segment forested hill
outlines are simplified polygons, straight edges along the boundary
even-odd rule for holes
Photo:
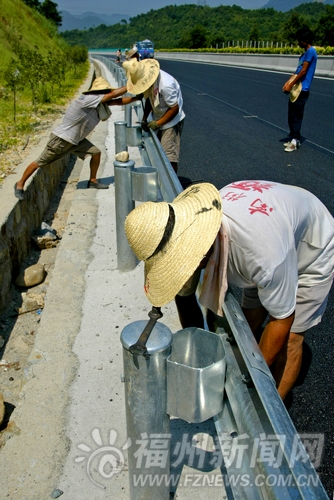
[[[264,6],[263,4],[263,8],[271,8],[271,7],[277,10],[284,12],[288,11],[298,6],[303,3],[305,3],[301,0],[269,0]],[[334,0],[318,0],[321,1],[325,1],[326,4],[334,4]]]
[[[154,41],[156,49],[215,47],[230,40],[270,40],[276,42],[290,42],[289,33],[303,24],[315,30],[319,28],[319,20],[323,19],[330,20],[332,25],[329,31],[334,34],[334,7],[317,2],[303,4],[287,12],[279,12],[272,8],[251,10],[242,8],[236,5],[213,7],[191,4],[176,6],[169,6],[156,10],[152,9],[147,13],[131,18],[129,22],[123,22],[110,26],[103,25],[85,30],[64,31],[61,35],[71,44],[84,45],[90,48],[131,47],[135,41],[147,38]]]

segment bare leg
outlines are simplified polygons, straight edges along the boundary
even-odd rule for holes
[[[90,181],[95,182],[97,182],[96,176],[100,163],[101,153],[97,153],[91,157],[90,164]]]
[[[39,168],[38,164],[34,161],[28,165],[23,174],[21,178],[16,184],[18,189],[23,189],[26,182],[31,175]]]
[[[296,381],[300,371],[302,361],[303,347],[304,334],[298,334],[290,332],[289,337],[286,343],[271,368],[274,377],[277,384],[277,390],[283,400],[292,389]]]

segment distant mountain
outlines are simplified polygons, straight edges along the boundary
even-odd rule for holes
[[[119,23],[123,20],[129,21],[130,17],[129,15],[115,14],[110,15],[104,14],[100,14],[98,15],[92,12],[87,12],[77,15],[71,14],[66,11],[61,11],[62,19],[62,25],[59,29],[60,32],[75,30],[76,29],[81,30],[88,29],[94,27],[100,26],[102,24],[108,26]]]
[[[313,0],[306,1],[308,0],[269,0],[269,2],[265,4],[262,8],[272,8],[278,11],[286,12],[304,3],[311,3],[312,1]],[[328,4],[334,4],[334,0],[325,0],[321,3]]]

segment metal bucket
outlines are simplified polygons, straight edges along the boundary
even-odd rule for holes
[[[200,423],[216,415],[222,410],[226,363],[224,348],[220,338],[217,334],[205,330],[194,328],[188,328],[177,332],[173,336],[172,351],[167,360],[167,413],[191,423]]]
[[[127,127],[127,142],[128,146],[132,147],[136,147],[141,145],[142,143],[142,131],[140,125],[136,125],[138,126],[133,126]]]

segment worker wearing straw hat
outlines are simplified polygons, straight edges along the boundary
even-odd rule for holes
[[[127,78],[127,88],[129,93],[138,95],[143,93],[146,100],[142,124],[143,131],[152,130],[156,132],[163,148],[175,172],[177,172],[180,155],[180,140],[184,122],[185,114],[183,110],[183,99],[180,86],[176,79],[167,73],[160,69],[159,61],[152,59],[147,59],[140,62],[133,58],[123,63]]]
[[[293,386],[300,370],[304,335],[307,330],[319,323],[325,310],[334,272],[334,220],[324,205],[311,193],[300,188],[267,181],[237,181],[218,191],[213,185],[206,183],[192,185],[180,194],[172,203],[160,202],[146,202],[134,209],[128,216],[125,223],[125,230],[129,243],[137,257],[145,262],[145,275],[144,290],[147,297],[154,306],[160,307],[175,299],[183,327],[203,327],[203,317],[195,295],[201,272],[205,268],[199,300],[202,306],[220,316],[228,283],[243,289],[242,308],[254,334],[259,333],[259,346],[276,380],[279,394],[284,399]]]
[[[126,86],[116,89],[111,87],[107,81],[102,77],[96,77],[88,91],[83,92],[81,96],[70,104],[65,113],[62,123],[54,129],[46,146],[39,158],[29,164],[25,170],[20,180],[14,185],[14,194],[19,200],[23,200],[25,197],[24,187],[26,182],[37,169],[46,167],[59,159],[72,153],[82,159],[87,156],[91,156],[90,165],[90,178],[87,185],[88,188],[103,189],[108,189],[108,185],[97,180],[96,176],[100,163],[101,151],[86,138],[90,132],[94,129],[101,120],[106,120],[111,114],[108,106],[127,104],[136,100],[136,98],[127,97],[119,98],[127,91]]]

